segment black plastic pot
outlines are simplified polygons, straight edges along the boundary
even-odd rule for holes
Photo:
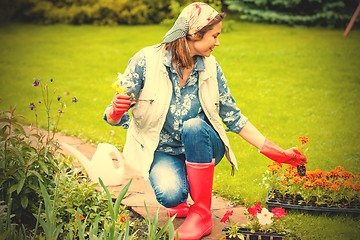
[[[280,240],[284,239],[286,235],[284,234],[270,233],[260,232],[256,232],[252,233],[249,229],[244,228],[240,228],[238,231],[238,233],[245,235],[245,239],[254,240]],[[239,238],[229,238],[227,234],[226,234],[228,230],[228,227],[226,227],[221,231],[225,232],[226,236],[226,239],[235,240]]]
[[[360,207],[357,203],[354,207],[346,207],[342,208],[336,207],[331,207],[321,206],[309,205],[307,206],[303,204],[298,204],[297,200],[295,203],[291,202],[292,201],[284,202],[282,198],[278,195],[276,193],[274,198],[270,198],[270,196],[271,190],[269,190],[267,194],[266,200],[265,203],[269,208],[269,210],[276,207],[281,207],[285,209],[290,209],[301,210],[317,212],[336,213],[345,213],[356,214],[360,214]]]

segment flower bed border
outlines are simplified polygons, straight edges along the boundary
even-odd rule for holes
[[[271,200],[269,196],[270,196],[271,190],[269,190],[267,194],[265,204],[270,208],[281,207],[287,209],[303,210],[308,211],[318,212],[339,213],[343,213],[360,214],[360,208],[348,208],[328,207],[321,207],[301,205],[298,204],[288,203],[279,202],[278,200]]]
[[[262,240],[267,239],[271,239],[271,236],[273,240],[277,240],[284,239],[286,235],[284,234],[273,233],[257,232],[252,233],[249,229],[245,228],[240,228],[238,231],[238,233],[245,235],[245,239],[250,239],[251,236],[256,236],[256,237],[260,236]],[[222,231],[226,233],[229,228],[230,227],[224,227]],[[226,236],[226,239],[235,239],[233,238],[228,238],[227,234]],[[246,237],[249,236],[249,238]],[[257,237],[256,239],[258,239]]]

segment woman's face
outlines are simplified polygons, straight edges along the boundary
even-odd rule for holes
[[[196,36],[192,41],[191,38],[188,42],[190,50],[192,56],[196,55],[209,57],[211,54],[215,46],[219,46],[220,44],[219,39],[218,37],[221,32],[222,22],[219,22],[210,30],[205,33],[202,39],[198,40],[196,40]]]

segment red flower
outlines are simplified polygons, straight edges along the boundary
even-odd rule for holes
[[[83,215],[80,214],[79,216],[80,220],[83,220],[84,219]],[[75,218],[77,221],[77,214],[75,214]]]
[[[273,213],[276,218],[277,219],[287,216],[287,213],[285,213],[285,209],[276,207],[271,211]]]
[[[249,213],[250,214],[254,217],[256,217],[257,212],[258,213],[261,213],[262,209],[261,207],[261,203],[257,203],[256,202],[255,207],[249,207],[247,210]]]
[[[302,136],[298,138],[298,141],[304,144],[308,143],[309,141],[310,140],[306,137],[304,136]]]
[[[261,207],[261,203],[256,203],[254,204],[256,209],[258,213],[261,213],[262,208]]]
[[[122,214],[120,217],[120,221],[122,222],[126,222],[126,218],[125,214]],[[129,220],[129,217],[128,218]]]
[[[233,211],[226,211],[226,212],[223,217],[220,221],[221,222],[222,222],[226,223],[229,219],[230,215],[231,217],[233,213]]]

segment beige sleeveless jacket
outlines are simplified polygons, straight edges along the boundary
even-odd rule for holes
[[[131,109],[132,117],[128,131],[123,153],[129,165],[140,171],[147,181],[155,150],[159,142],[160,132],[163,127],[170,103],[172,95],[172,84],[167,72],[166,67],[163,63],[164,62],[165,50],[157,45],[148,47],[143,49],[146,59],[146,70],[145,83],[143,88],[139,94],[135,106]],[[237,161],[232,151],[225,131],[221,120],[219,116],[219,94],[216,69],[216,62],[214,56],[204,57],[205,70],[199,72],[199,96],[201,105],[205,114],[221,138],[225,146],[227,159],[237,168]]]

